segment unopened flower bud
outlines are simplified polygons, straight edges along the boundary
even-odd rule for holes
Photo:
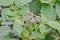
[[[33,18],[31,18],[31,22],[34,22],[36,20]]]

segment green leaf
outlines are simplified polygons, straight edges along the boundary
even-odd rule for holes
[[[2,15],[3,15],[7,16],[5,15],[14,16],[17,14],[17,11],[12,12],[9,8],[4,9],[2,11]]]
[[[41,4],[40,4],[39,0],[33,0],[30,4],[29,2],[30,11],[36,14],[38,14],[40,11]]]
[[[10,38],[0,38],[0,40],[16,40],[18,39]]]
[[[41,19],[40,17],[42,23],[46,23],[48,21],[46,17],[43,15],[41,15]]]
[[[34,39],[38,38],[39,33],[38,33],[34,31],[34,32],[31,33],[31,38]]]
[[[7,9],[3,9],[2,12],[2,18],[5,19],[9,17],[7,16],[13,16],[17,15],[17,11],[12,12],[9,8],[5,8]]]
[[[56,10],[57,14],[59,17],[60,19],[60,2],[57,2],[56,5]]]
[[[47,26],[48,25],[41,24],[40,23],[39,29],[42,35],[43,34],[47,33],[52,29]]]
[[[40,0],[41,3],[48,3],[52,1],[53,0]]]
[[[14,35],[16,34],[12,33],[12,30],[9,32],[10,33],[5,36],[0,38],[0,40],[16,40],[18,39],[13,38],[13,34]]]
[[[47,4],[43,4],[41,8],[41,12],[43,16],[44,15],[47,19],[48,20],[56,20],[56,13],[53,7]]]
[[[44,39],[45,37],[46,36],[41,34],[38,32],[35,31],[31,32],[31,34],[29,38],[32,39],[38,39],[36,38]]]
[[[0,0],[0,6],[3,5],[3,6],[7,6],[13,2],[10,0]]]
[[[13,38],[9,38],[7,37],[8,38],[3,37],[1,38],[0,39],[1,40],[18,40]]]
[[[60,23],[59,23],[55,21],[48,21],[47,24],[51,27],[55,29],[60,30]]]
[[[60,1],[60,0],[57,0],[59,1]]]
[[[44,40],[56,40],[50,35],[46,35]]]
[[[16,20],[17,17],[13,16],[9,16],[11,17],[7,17],[6,20],[8,21],[12,21]]]
[[[9,27],[7,26],[0,26],[0,38],[5,36],[11,31]]]
[[[41,3],[45,3],[49,4],[56,1],[57,0],[40,0]]]
[[[24,5],[26,5],[33,0],[14,0],[14,1],[16,5],[16,6],[20,7]]]
[[[28,39],[29,35],[29,34],[28,30],[24,27],[22,32],[21,35],[22,35],[22,39]]]
[[[20,9],[18,13],[22,15],[23,16],[25,16],[29,10],[29,7],[27,6],[23,6],[22,5],[21,10]]]
[[[20,36],[23,29],[20,23],[19,22],[21,21],[16,20],[13,25],[15,26],[13,28]]]

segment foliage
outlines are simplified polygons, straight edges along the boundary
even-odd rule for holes
[[[0,0],[0,40],[60,40],[60,0]]]

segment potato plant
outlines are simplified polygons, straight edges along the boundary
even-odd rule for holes
[[[60,0],[0,0],[0,40],[60,40]]]

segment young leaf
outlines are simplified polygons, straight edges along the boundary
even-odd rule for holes
[[[30,11],[36,14],[38,14],[40,11],[41,4],[40,4],[39,0],[33,0],[30,4],[29,2]]]
[[[29,34],[28,30],[24,27],[22,32],[21,35],[23,40],[24,40],[28,39],[29,35]]]
[[[22,9],[17,12],[23,16],[25,16],[29,10],[29,7],[27,6],[23,6],[20,8]]]

